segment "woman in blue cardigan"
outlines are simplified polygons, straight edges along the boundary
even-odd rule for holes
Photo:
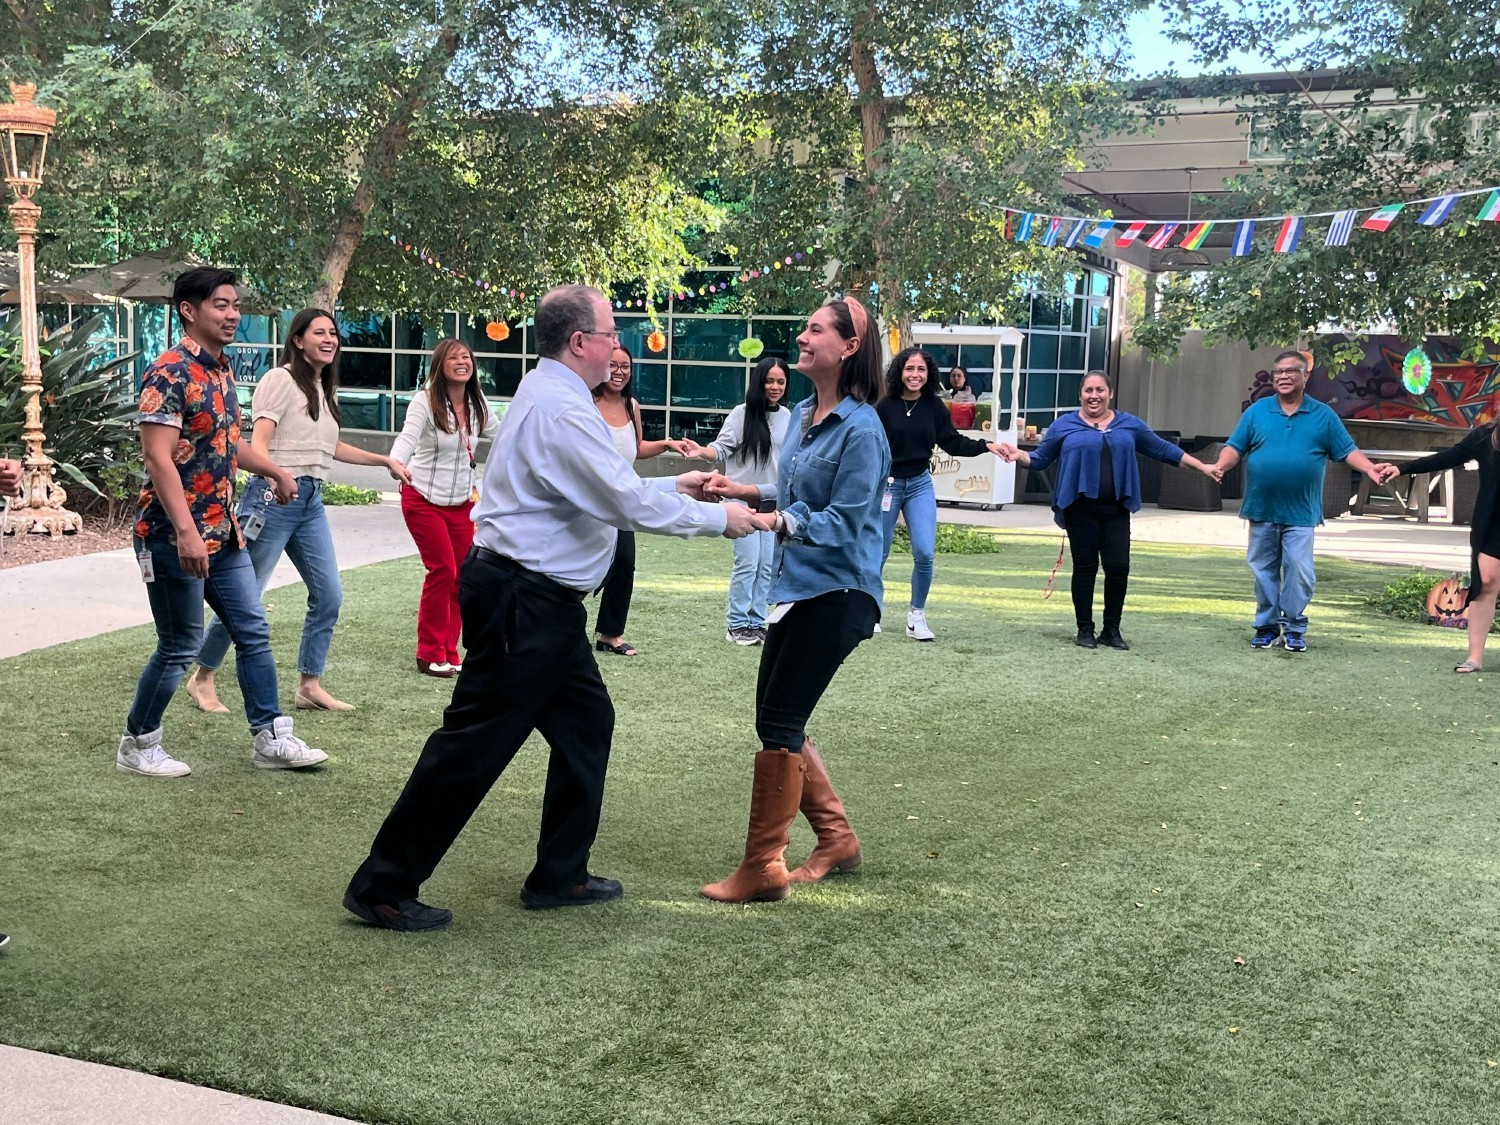
[[[1001,456],[1040,472],[1055,462],[1060,466],[1052,495],[1056,522],[1065,529],[1074,562],[1071,588],[1078,630],[1075,644],[1085,648],[1097,648],[1100,642],[1121,651],[1129,648],[1119,629],[1129,576],[1130,513],[1141,510],[1141,489],[1136,452],[1173,465],[1180,464],[1211,475],[1209,467],[1155,434],[1138,417],[1111,408],[1112,389],[1103,371],[1087,373],[1080,390],[1081,410],[1058,418],[1037,450],[1031,453],[1001,444]],[[1101,558],[1105,575],[1103,630],[1096,638],[1092,601]]]

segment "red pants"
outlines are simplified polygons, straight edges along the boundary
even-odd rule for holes
[[[458,648],[461,626],[457,595],[458,570],[472,544],[475,530],[471,518],[473,503],[469,501],[453,506],[433,505],[412,487],[402,487],[401,492],[402,513],[427,572],[418,609],[416,659],[435,663],[460,663]]]

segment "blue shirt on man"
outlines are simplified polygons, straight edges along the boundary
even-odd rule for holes
[[[1251,403],[1226,443],[1246,459],[1247,486],[1239,514],[1249,521],[1298,526],[1317,526],[1323,522],[1322,494],[1327,460],[1343,461],[1358,448],[1337,413],[1326,404],[1306,396],[1290,416],[1284,412],[1278,397],[1272,396]]]

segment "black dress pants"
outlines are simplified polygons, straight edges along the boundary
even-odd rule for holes
[[[756,730],[764,749],[801,752],[808,720],[839,667],[860,642],[873,636],[873,629],[879,618],[879,607],[872,596],[860,590],[847,589],[830,592],[794,604],[782,619],[769,626],[761,657],[756,690]]]
[[[405,787],[348,888],[361,902],[393,904],[414,898],[533,729],[539,732],[551,747],[535,865],[525,882],[529,889],[546,893],[582,884],[588,878],[588,858],[598,827],[615,714],[585,632],[587,615],[581,597],[496,555],[480,556],[475,549],[459,570],[459,596],[466,656],[441,728],[429,737]]]
[[[1104,602],[1103,625],[1104,629],[1119,628],[1128,585],[1130,561],[1130,513],[1118,500],[1104,501],[1081,497],[1064,509],[1064,523],[1073,560],[1071,590],[1078,629],[1093,629],[1093,599],[1097,575],[1102,560],[1104,572]]]
[[[636,541],[634,531],[618,531],[616,551],[602,587],[596,622],[596,632],[603,637],[623,636],[633,594],[633,584],[636,565]]]

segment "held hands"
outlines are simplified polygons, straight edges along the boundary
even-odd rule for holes
[[[392,478],[409,486],[412,482],[411,474],[406,465],[402,462],[393,458],[388,458],[386,466]]]
[[[714,474],[700,469],[679,474],[675,479],[677,492],[699,501],[712,501],[718,498],[706,491],[705,486],[711,479]]]
[[[760,490],[754,485],[736,483],[720,472],[716,471],[706,475],[710,478],[705,482],[704,490],[711,497],[741,500],[748,504],[758,504],[760,500]]]
[[[685,439],[680,442],[681,447],[678,451],[686,458],[713,461],[717,461],[717,455],[715,451],[690,439]]]
[[[1004,451],[1006,447],[999,443],[993,442],[987,442],[986,445],[989,451],[1003,460],[1008,460],[1005,456]]]
[[[665,448],[683,456],[691,456],[687,452],[687,447],[691,444],[689,441],[680,439],[666,439],[664,443]]]
[[[1399,466],[1385,462],[1372,465],[1370,470],[1367,474],[1376,485],[1384,485],[1400,474]]]
[[[1205,464],[1202,469],[1206,474],[1217,482],[1222,484],[1225,475],[1227,470],[1219,463]]]
[[[731,539],[739,539],[759,531],[773,531],[775,526],[775,513],[758,514],[745,506],[737,504],[724,506],[726,521],[724,537]]]
[[[284,505],[297,499],[298,491],[296,480],[283,470],[278,468],[276,474],[271,477],[276,503]],[[205,577],[206,575],[206,562],[205,564]]]
[[[1018,458],[1021,452],[1017,447],[1008,443],[989,443],[989,449],[1007,463],[1014,463]]]

